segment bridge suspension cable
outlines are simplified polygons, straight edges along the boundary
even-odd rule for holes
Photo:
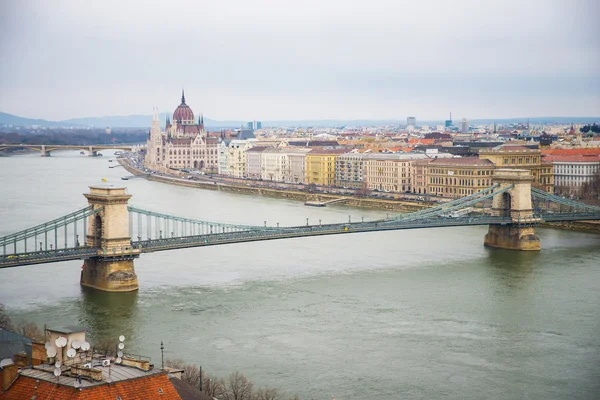
[[[220,223],[211,221],[200,220],[150,211],[131,206],[127,206],[130,214],[129,223],[129,229],[132,239],[137,237],[138,242],[143,239],[147,240],[191,236],[216,233],[238,232],[247,231],[262,231],[272,229],[265,226],[260,226]]]
[[[600,213],[600,207],[585,204],[561,197],[544,191],[533,187],[531,188],[532,196],[533,197],[544,200],[563,205],[577,209],[584,210],[590,212]]]
[[[512,188],[512,185],[505,188],[499,191],[494,191],[501,186],[497,184],[490,187],[467,196],[430,208],[416,212],[401,215],[393,219],[402,220],[428,218],[433,217],[473,205],[502,193]]]
[[[0,238],[0,247],[2,255],[43,251],[72,248],[85,247],[85,236],[87,232],[87,220],[89,216],[94,215],[102,211],[102,207],[94,208],[89,206],[76,211],[53,220]],[[83,235],[83,241],[79,241],[79,234]]]

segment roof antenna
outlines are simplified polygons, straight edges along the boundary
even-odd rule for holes
[[[164,370],[164,348],[162,340],[161,342],[161,348],[160,346],[161,354],[161,369]]]

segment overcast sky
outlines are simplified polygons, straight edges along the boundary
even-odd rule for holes
[[[451,110],[455,119],[551,116],[600,116],[600,39],[599,30],[600,0],[310,0],[112,1],[1,0],[0,5],[0,111],[27,117],[56,120],[89,116],[149,114],[153,106],[172,112],[179,102],[182,85],[193,111],[214,119],[263,120],[286,119],[402,119],[409,115],[423,119],[444,119]]]

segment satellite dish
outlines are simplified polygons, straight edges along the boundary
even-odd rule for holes
[[[46,352],[48,357],[55,357],[57,355],[57,351],[55,347],[49,347]]]
[[[76,354],[76,350],[71,348],[67,351],[67,355],[69,358],[73,358]]]
[[[10,358],[6,358],[1,361],[0,362],[0,368],[4,368],[6,366],[13,364],[13,360]]]
[[[108,359],[104,360],[102,360],[102,366],[110,366],[110,360]]]
[[[120,335],[119,337],[119,341],[122,342],[124,342],[125,338],[123,335]]]
[[[115,360],[116,362],[117,363],[121,363],[122,361],[121,357],[119,357]]]
[[[82,351],[86,351],[90,349],[90,344],[87,342],[83,342],[80,347]]]
[[[123,353],[120,349],[117,353],[117,354],[119,358],[123,356]]]
[[[122,350],[123,348],[124,350],[124,343],[119,343],[118,346],[118,348]]]
[[[56,361],[55,364],[55,368],[60,368],[62,365],[61,361]]]
[[[77,350],[78,349],[80,348],[82,343],[80,341],[76,340],[72,342],[71,345],[72,348]]]
[[[46,342],[45,344],[45,348],[48,349],[53,346],[52,345],[50,342]]]
[[[85,353],[81,353],[80,356],[80,358],[83,358],[81,359],[86,358],[86,354]]]
[[[60,348],[64,347],[66,344],[66,338],[62,337],[57,338],[55,341],[56,346]]]
[[[92,368],[92,364],[90,363],[86,363],[88,364],[84,364],[83,367],[86,368]]]
[[[61,371],[60,368],[55,368],[54,370],[54,374],[57,378],[58,377],[61,375]]]

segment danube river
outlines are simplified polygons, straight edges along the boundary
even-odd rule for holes
[[[280,240],[143,254],[135,263],[140,285],[138,293],[114,294],[83,290],[79,285],[80,261],[30,266],[0,270],[0,298],[15,321],[27,320],[42,325],[72,324],[87,327],[92,337],[126,335],[126,351],[149,356],[160,367],[160,341],[165,343],[165,358],[180,358],[203,366],[206,371],[222,376],[238,370],[260,385],[274,386],[305,399],[387,399],[591,399],[600,396],[600,235],[545,229],[537,230],[544,249],[538,253],[524,253],[483,248],[484,227],[461,227],[374,233]],[[106,178],[109,183],[127,185],[133,206],[200,219],[250,224],[295,224],[344,221],[385,216],[385,212],[336,207],[310,208],[299,202],[192,189],[135,179],[124,182],[119,177],[129,174],[121,168],[109,169],[108,157],[84,158],[77,152],[58,152],[48,159],[33,155],[0,157],[0,236],[48,220],[85,206],[87,186]]]

